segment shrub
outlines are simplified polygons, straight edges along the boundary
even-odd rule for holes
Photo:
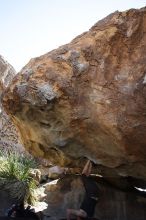
[[[27,202],[30,204],[34,203],[35,198],[34,197],[34,189],[36,188],[36,184],[35,180],[31,177],[30,178],[29,172],[30,168],[35,168],[37,165],[35,161],[32,157],[21,154],[21,155],[15,152],[7,152],[1,151],[0,154],[1,159],[0,160],[0,186],[3,186],[4,189],[8,190],[11,196],[12,197],[20,202],[25,201],[23,202]]]

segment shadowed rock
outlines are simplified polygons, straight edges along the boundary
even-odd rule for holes
[[[124,191],[111,187],[113,186],[108,184],[101,178],[96,178],[98,187],[100,190],[99,200],[98,201],[95,210],[94,217],[101,220],[111,220],[115,219],[122,220],[126,219],[131,220],[129,219],[136,220],[145,220],[146,213],[145,208],[146,202],[146,198],[139,195],[135,192],[131,190]],[[65,218],[67,208],[79,209],[84,197],[85,190],[82,182],[80,176],[68,175],[64,178],[59,180],[56,185],[51,184],[51,182],[45,185],[45,192],[47,195],[45,200],[48,205],[47,209],[43,211],[45,216],[50,216],[54,219],[60,219]]]

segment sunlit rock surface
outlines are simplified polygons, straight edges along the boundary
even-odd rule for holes
[[[15,150],[24,151],[24,147],[23,149],[21,142],[20,144],[20,137],[16,128],[12,121],[11,121],[9,116],[7,115],[2,106],[1,99],[2,93],[8,86],[16,74],[16,72],[12,66],[0,55],[0,149],[9,150]]]
[[[8,85],[12,80],[13,78],[16,74],[16,72],[12,66],[0,55],[0,98],[1,96],[3,91]],[[0,112],[2,111],[1,102],[0,103]]]
[[[97,164],[97,171],[106,176],[110,175],[132,176],[145,179],[146,175],[146,76],[146,7],[139,10],[134,9],[123,12],[115,12],[97,23],[88,31],[77,37],[70,43],[37,58],[31,59],[30,61],[14,79],[6,91],[3,98],[3,104],[6,110],[19,130],[24,144],[28,151],[38,156],[46,158],[52,162],[52,164],[68,167],[82,167],[85,162],[85,158],[88,158]]]

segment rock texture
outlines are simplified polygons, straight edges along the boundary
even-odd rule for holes
[[[16,75],[16,71],[14,69],[8,62],[4,60],[4,59],[0,54],[0,98],[2,94],[2,93],[6,88],[12,80],[15,75]],[[0,108],[1,106],[1,101],[0,103]]]
[[[20,142],[20,137],[17,130],[15,126],[10,119],[10,118],[6,113],[2,107],[1,100],[2,92],[4,92],[4,91],[12,80],[16,74],[16,72],[12,66],[1,56],[0,57],[0,149],[8,149],[12,150],[13,149],[21,151],[23,150],[24,152],[24,148],[23,148],[21,143]]]
[[[137,219],[141,220],[145,220],[146,213],[145,208],[146,202],[146,198],[142,197],[137,194],[133,192],[124,192],[114,188],[108,184],[100,178],[97,178],[97,183],[100,190],[100,194],[98,202],[95,209],[94,217],[95,217],[101,220],[114,220],[112,219],[119,220],[128,219],[137,220]],[[59,180],[57,184],[47,183],[44,187],[44,192],[46,195],[45,202],[49,205],[43,212],[45,216],[44,220],[50,220],[48,219],[56,220],[60,219],[65,218],[67,208],[72,208],[79,209],[80,206],[83,200],[84,195],[85,191],[83,184],[79,176],[69,175],[64,178]],[[50,215],[51,217],[46,218]]]
[[[31,60],[14,79],[6,91],[3,98],[3,104],[7,112],[11,117],[21,133],[22,140],[26,148],[35,155],[49,159],[54,164],[71,167],[82,167],[87,157],[97,164],[98,172],[105,176],[111,175],[132,176],[145,179],[146,176],[146,78],[146,7],[139,10],[134,9],[123,12],[116,12],[108,16],[94,25],[88,32],[84,33],[76,38],[70,43],[48,53],[42,56]]]

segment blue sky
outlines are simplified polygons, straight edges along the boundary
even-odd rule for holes
[[[111,13],[117,10],[121,11],[132,8],[140,8],[146,6],[146,0],[78,0],[0,0],[0,54],[5,57],[6,60],[12,64],[14,68],[18,71],[33,57],[39,56],[51,50],[56,48],[61,45],[69,42],[76,36],[87,30],[92,26],[99,20]]]

